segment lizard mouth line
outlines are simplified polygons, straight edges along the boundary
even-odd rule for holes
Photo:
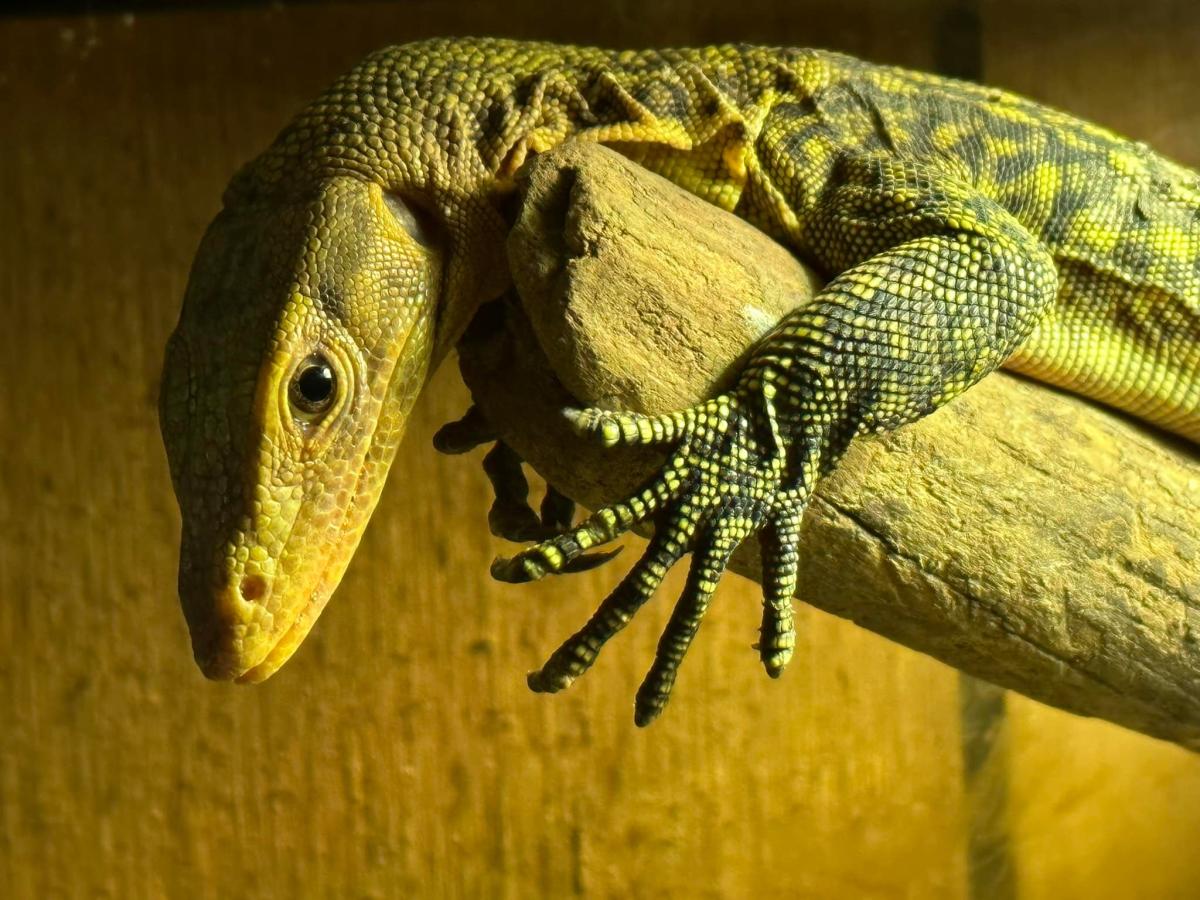
[[[266,649],[258,661],[233,677],[233,681],[238,684],[252,684],[264,681],[280,668],[286,659],[278,660],[272,659],[277,650],[287,642],[295,646],[300,642],[289,640],[294,637],[302,638],[310,628],[315,618],[306,615],[317,605],[316,592],[298,612],[291,622]]]

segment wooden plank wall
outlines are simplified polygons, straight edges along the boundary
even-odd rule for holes
[[[447,367],[420,402],[381,506],[343,586],[309,641],[279,676],[254,689],[205,683],[193,666],[173,587],[178,524],[153,407],[163,342],[174,322],[190,256],[232,170],[264,145],[295,109],[369,48],[435,34],[481,33],[630,45],[742,39],[827,47],[931,69],[946,3],[618,2],[599,10],[538,1],[429,2],[0,20],[0,776],[0,895],[15,897],[752,897],[891,898],[1200,896],[1200,764],[1178,749],[1010,697],[983,740],[990,765],[963,751],[958,674],[846,623],[803,608],[797,657],[780,683],[764,678],[751,649],[759,601],[751,585],[725,584],[665,719],[646,732],[631,726],[631,696],[650,658],[677,579],[582,683],[557,698],[530,695],[522,676],[586,616],[618,575],[615,568],[521,589],[491,583],[486,565],[503,547],[485,534],[489,493],[477,460],[439,458],[428,445],[433,429],[465,407],[465,390]],[[1195,57],[1200,19],[1186,4],[1143,3],[1136,27],[1116,0],[1041,14],[1042,3],[983,3],[984,72],[992,80],[1081,111],[1200,166],[1200,61]],[[1001,854],[1006,874],[989,880],[981,854]]]

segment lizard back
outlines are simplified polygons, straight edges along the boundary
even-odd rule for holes
[[[827,191],[838,186],[841,161],[872,156],[912,161],[935,179],[955,179],[996,202],[1051,251],[1060,273],[1059,301],[1009,361],[1009,367],[1078,392],[1200,441],[1200,175],[1138,144],[1073,116],[1004,91],[811,50],[734,45],[678,50],[620,51],[493,39],[442,39],[388,48],[365,59],[287,128],[269,151],[245,170],[229,189],[233,203],[319,171],[356,172],[402,194],[416,186],[472,197],[504,194],[526,157],[573,138],[601,142],[776,236],[829,277],[835,274],[804,227],[806,217]]]

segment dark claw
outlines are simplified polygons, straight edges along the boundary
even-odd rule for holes
[[[493,579],[507,583],[518,584],[525,583],[539,579],[545,573],[542,566],[523,556],[519,555],[511,558],[499,557],[495,558],[490,567],[490,574]]]
[[[496,580],[507,583],[524,583],[538,579],[547,574],[560,574],[581,572],[600,566],[612,559],[622,551],[622,546],[612,550],[584,554],[565,563],[556,570],[552,570],[536,558],[522,554],[510,558],[498,557],[491,563],[490,574]]]
[[[764,661],[764,668],[768,677],[775,679],[779,679],[785,670],[786,665],[775,665]],[[756,651],[762,656],[765,645],[760,641],[756,641],[749,646]],[[774,653],[774,647],[770,650]]]
[[[635,699],[634,723],[637,728],[645,728],[654,722],[665,708],[665,704],[657,698],[653,701],[645,695],[643,691],[639,691]]]
[[[623,547],[617,547],[611,550],[584,554],[568,562],[560,569],[560,573],[576,573],[590,570],[598,567],[610,561],[622,552]]]
[[[526,679],[528,688],[535,693],[556,693],[568,687],[578,676],[575,671],[581,672],[590,666],[591,660],[579,656],[576,671],[566,667],[556,671],[551,671],[545,668],[529,672]]]

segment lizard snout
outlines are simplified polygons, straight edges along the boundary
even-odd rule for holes
[[[215,590],[203,621],[194,623],[191,632],[194,657],[205,677],[214,680],[234,680],[263,660],[270,652],[278,635],[272,627],[272,617],[265,605],[272,593],[272,580],[264,574],[250,573],[230,581]]]

